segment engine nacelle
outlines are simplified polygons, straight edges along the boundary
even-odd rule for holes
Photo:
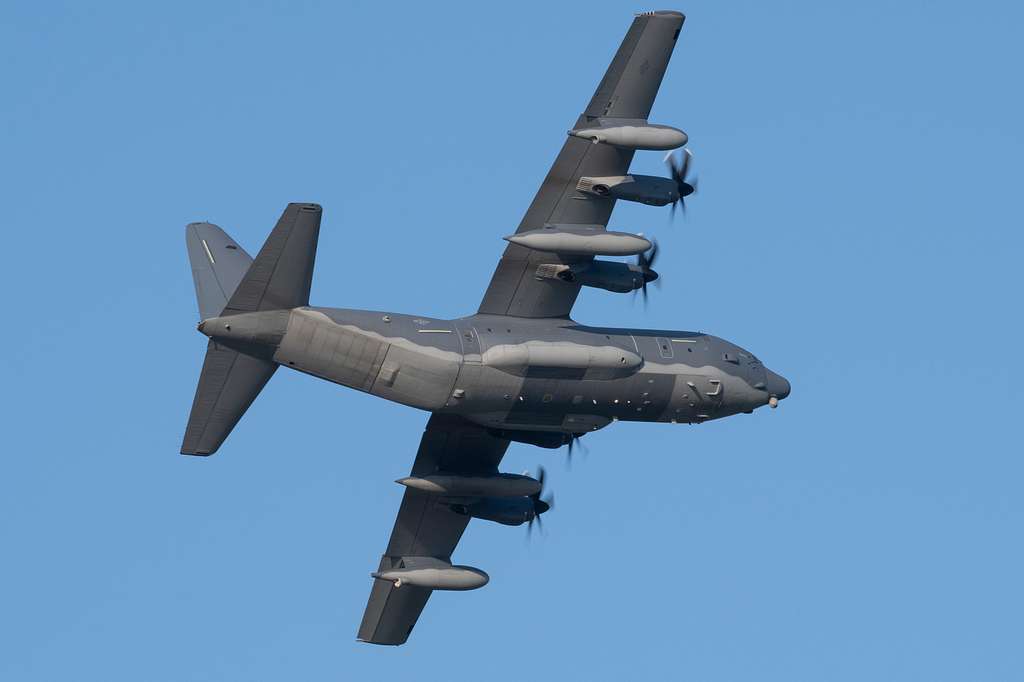
[[[628,293],[641,288],[645,281],[650,282],[658,278],[658,274],[649,268],[646,272],[638,266],[626,263],[596,260],[589,263],[568,265],[564,264],[541,264],[534,275],[539,279],[556,279],[566,282],[574,282],[584,286],[598,288],[617,293]]]
[[[491,428],[488,433],[498,438],[536,446],[548,449],[556,449],[568,444],[572,441],[573,434],[557,431],[546,431],[501,429]]]
[[[680,198],[677,184],[669,178],[643,175],[624,175],[626,176],[582,177],[577,184],[577,190],[597,196],[658,206],[665,206]]]
[[[517,498],[483,498],[478,501],[466,504],[453,504],[449,506],[452,511],[459,514],[512,526],[516,526],[529,521],[536,516],[534,501],[528,497],[521,497]]]

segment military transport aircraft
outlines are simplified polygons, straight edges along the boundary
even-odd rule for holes
[[[214,454],[279,365],[431,412],[409,476],[398,480],[406,489],[390,539],[376,572],[357,638],[368,643],[404,644],[433,590],[468,590],[484,586],[489,577],[479,569],[451,564],[451,556],[471,517],[511,525],[534,522],[551,507],[542,496],[543,477],[499,473],[498,466],[511,441],[556,449],[617,420],[694,424],[777,404],[790,393],[789,383],[745,349],[704,333],[593,327],[574,322],[569,315],[582,286],[617,292],[643,291],[658,275],[652,268],[656,247],[644,237],[605,229],[617,199],[673,208],[695,189],[687,178],[688,152],[670,161],[670,179],[627,173],[635,150],[677,150],[688,142],[682,130],[646,121],[685,17],[671,10],[637,15],[589,104],[570,131],[564,145],[501,258],[476,314],[451,321],[416,315],[309,306],[309,293],[322,210],[317,204],[290,203],[254,260],[217,225],[190,223],[185,233],[202,320],[197,329],[210,338],[181,451],[194,456]],[[599,259],[595,256],[637,256],[635,263]]]

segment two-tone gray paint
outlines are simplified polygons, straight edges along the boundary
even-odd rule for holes
[[[789,383],[739,346],[707,334],[681,331],[589,327],[571,320],[572,308],[582,286],[627,294],[655,280],[653,243],[639,236],[607,230],[616,200],[659,206],[680,201],[695,189],[686,179],[689,151],[665,179],[628,173],[636,150],[676,148],[688,140],[678,128],[651,125],[647,120],[684,21],[680,12],[659,11],[637,14],[589,103],[573,124],[555,160],[502,255],[475,314],[451,321],[396,313],[310,306],[309,295],[322,212],[316,203],[289,204],[255,259],[216,225],[193,222],[185,231],[202,322],[198,329],[210,338],[180,452],[205,456],[215,453],[278,367],[283,366],[430,413],[409,475],[398,480],[405,488],[390,538],[378,565],[357,637],[364,642],[395,645],[405,642],[434,589],[475,590],[489,580],[482,570],[452,564],[452,556],[471,518],[509,525],[540,523],[554,498],[543,495],[543,470],[534,478],[500,472],[501,461],[512,440],[554,449],[618,420],[693,424],[776,405],[790,393]],[[594,256],[636,254],[636,263],[602,260]]]
[[[712,335],[683,331],[585,327],[569,319],[555,320],[483,315],[447,320],[395,313],[305,306],[288,311],[255,312],[204,321],[199,330],[218,343],[336,383],[422,410],[455,414],[488,428],[585,434],[617,420],[693,424],[754,410],[790,393],[788,381],[766,368],[752,352]],[[504,362],[510,350],[533,347],[554,352],[546,354],[561,362],[551,363],[542,352],[540,362],[532,362],[529,352],[519,354],[515,365]]]

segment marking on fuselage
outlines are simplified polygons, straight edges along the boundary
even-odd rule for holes
[[[205,239],[201,239],[201,242],[208,257],[211,263],[211,264],[215,264],[215,260],[211,252]]]
[[[682,339],[674,338],[670,340],[675,343],[697,343],[697,340],[691,339]]]
[[[449,334],[453,332],[449,329],[418,329],[416,333],[445,333]]]
[[[632,340],[637,355],[643,357],[643,354],[640,352],[638,344],[634,336],[630,334],[630,339]]]

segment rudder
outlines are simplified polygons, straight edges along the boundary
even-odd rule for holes
[[[288,309],[308,305],[309,295],[322,212],[322,208],[316,204],[291,203],[287,207],[242,280],[230,298],[221,316],[253,311]]]
[[[210,223],[200,222],[186,225],[186,242],[201,320],[219,316],[226,306],[230,298],[254,261],[249,254],[218,226]]]
[[[322,210],[319,205],[291,203],[286,208],[255,259],[251,259],[218,227],[205,223],[194,223],[187,228],[187,241],[202,319],[223,317],[258,311],[287,310],[308,304]],[[217,450],[276,370],[277,364],[261,357],[253,357],[211,341],[208,347],[181,448],[181,454],[208,455]]]

